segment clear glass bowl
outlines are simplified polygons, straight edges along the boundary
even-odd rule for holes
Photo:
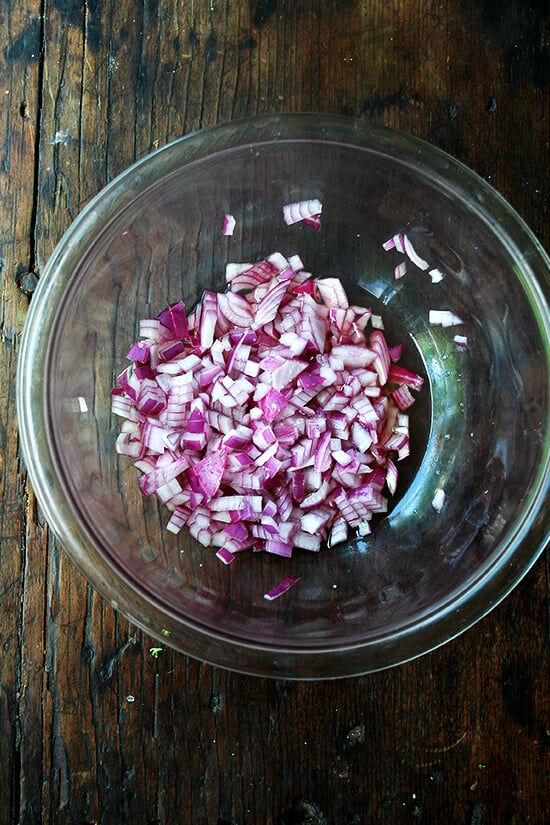
[[[152,154],[117,178],[90,203],[62,239],[41,278],[31,305],[21,347],[17,392],[22,447],[32,483],[51,527],[86,578],[114,607],[164,643],[202,660],[242,672],[285,678],[331,678],[363,673],[400,663],[440,645],[472,625],[508,593],[531,566],[548,540],[550,331],[549,326],[549,259],[523,222],[492,188],[449,156],[410,136],[353,120],[315,115],[287,115],[230,122],[186,137]],[[316,554],[297,552],[290,561],[265,554],[243,554],[228,568],[184,533],[173,537],[165,528],[168,514],[152,499],[142,499],[131,462],[114,454],[114,443],[121,422],[110,413],[110,391],[137,334],[139,320],[182,298],[190,309],[205,288],[223,289],[226,261],[252,261],[276,250],[298,254],[316,275],[340,274],[355,301],[381,312],[391,344],[405,339],[404,362],[424,372],[428,382],[412,412],[412,456],[403,462],[400,486],[390,514],[379,519],[371,536]],[[382,251],[382,242],[398,231],[407,231],[420,254],[445,274],[440,284],[413,267],[399,282],[393,277],[398,255]],[[283,225],[282,204],[313,196],[323,201],[322,231]],[[458,329],[433,326],[428,320],[429,309],[451,309],[466,322]],[[301,575],[300,583],[278,601],[268,602],[263,594],[288,574]],[[234,236],[224,237],[220,222],[227,211],[237,218]],[[440,514],[432,506],[433,493],[442,486],[447,496]],[[468,337],[466,349],[452,342],[456,331]]]

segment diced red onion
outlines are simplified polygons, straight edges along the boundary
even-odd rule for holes
[[[116,392],[113,389],[111,396],[111,409],[114,414],[123,418],[135,418],[135,405],[133,400],[129,396]]]
[[[379,329],[374,329],[370,336],[370,344],[371,350],[375,353],[375,357],[371,363],[378,374],[379,379],[379,383],[383,386],[387,383],[389,371],[391,363],[391,357],[387,343],[383,332]]]
[[[429,274],[433,284],[438,283],[442,281],[444,276],[442,272],[437,268],[433,268],[429,270]]]
[[[177,534],[187,523],[188,518],[188,514],[181,508],[177,507],[172,513],[170,518],[167,524],[167,530],[172,533]]]
[[[262,411],[265,420],[269,425],[288,405],[290,400],[278,390],[272,387],[261,399],[259,402],[259,406]]]
[[[300,577],[288,576],[283,579],[278,585],[264,595],[264,598],[270,601],[277,599],[285,593],[297,583],[300,579]]]
[[[404,250],[409,259],[419,268],[424,271],[429,268],[429,263],[419,256],[414,247],[408,236],[405,234],[403,237]]]
[[[439,283],[443,280],[444,276],[443,272],[437,267],[430,267],[429,262],[423,259],[416,251],[410,239],[406,234],[399,233],[385,241],[382,245],[384,250],[388,251],[395,249],[399,252],[407,255],[408,259],[423,271],[429,270],[430,277],[433,284]],[[406,272],[406,265],[404,261],[396,265],[394,272],[394,276],[396,280],[402,277]],[[441,323],[435,321],[432,323]]]
[[[406,252],[405,243],[405,237],[403,233],[398,233],[393,236],[393,245],[399,252],[404,253]]]
[[[184,472],[189,466],[189,462],[186,456],[182,455],[166,466],[162,466],[139,477],[138,484],[142,493],[146,497],[171,480]]]
[[[175,338],[186,338],[189,332],[188,323],[184,303],[180,301],[169,306],[159,314],[158,321],[165,327],[169,334]]]
[[[429,323],[433,325],[439,325],[446,327],[463,324],[464,322],[462,319],[450,310],[433,310],[429,310]]]
[[[305,267],[303,262],[301,258],[297,253],[293,255],[289,256],[288,261],[289,264],[292,268],[296,274],[304,271]]]
[[[140,439],[127,432],[120,432],[115,442],[115,452],[121,455],[125,455],[134,459],[141,459],[145,454],[147,449]]]
[[[341,517],[337,517],[333,522],[327,541],[327,545],[329,548],[334,546],[347,540],[348,532],[348,526],[345,518]]]
[[[222,231],[224,235],[229,236],[233,234],[235,228],[236,222],[235,217],[231,214],[225,214],[222,223]]]
[[[231,278],[231,287],[233,291],[243,291],[255,289],[258,285],[268,283],[273,277],[277,275],[277,267],[268,260],[263,260],[249,266],[238,272],[230,272]]]
[[[217,304],[219,310],[229,322],[238,327],[248,327],[252,324],[253,318],[253,312],[249,302],[242,296],[238,293],[232,292],[226,292],[224,293],[219,293],[217,297]]]
[[[363,453],[366,453],[370,448],[373,442],[372,430],[363,426],[357,421],[352,424],[351,433],[351,438],[357,449]],[[338,463],[342,463],[340,460]]]
[[[289,558],[291,558],[293,546],[291,542],[287,542],[271,537],[264,539],[264,547],[265,551],[272,554]]]
[[[286,224],[291,225],[298,222],[305,222],[317,229],[321,226],[319,220],[322,210],[322,205],[319,199],[306,199],[296,202],[283,205],[283,217]]]
[[[164,453],[166,447],[165,432],[163,428],[149,419],[147,419],[141,426],[140,432],[141,440],[145,449],[154,454],[160,454]]]
[[[294,384],[299,375],[307,369],[309,365],[294,359],[295,360],[286,360],[271,373],[272,386],[277,390],[283,390],[291,384]]]
[[[406,442],[401,448],[399,448],[397,456],[398,460],[400,461],[406,458],[410,455],[410,446],[408,438]]]
[[[398,406],[400,410],[404,410],[411,406],[414,402],[414,397],[411,393],[407,385],[402,385],[392,392],[392,397]]]
[[[227,455],[227,448],[224,447],[215,452],[207,454],[205,458],[195,464],[189,472],[189,479],[194,489],[203,493],[207,500],[211,499],[219,489],[225,467]]]
[[[136,402],[141,385],[139,380],[135,373],[135,366],[133,370],[130,366],[122,371],[117,377],[117,382],[118,386],[112,391],[112,395],[116,393],[120,395],[124,393],[133,401]]]
[[[230,262],[226,264],[225,273],[225,279],[227,283],[230,283],[236,275],[240,274],[248,270],[252,267],[253,263],[237,262]]]
[[[321,548],[322,539],[320,535],[313,535],[301,530],[293,534],[292,540],[295,547],[312,552],[319,552]]]
[[[148,339],[154,342],[157,342],[164,339],[163,338],[166,334],[166,329],[158,318],[153,319],[142,319],[139,323],[139,332],[140,338]]]
[[[390,457],[386,462],[386,483],[389,491],[391,495],[394,495],[396,490],[398,478],[398,471],[397,467]]]
[[[234,554],[228,550],[224,545],[216,553],[217,558],[223,563],[227,565],[231,564],[235,558]],[[231,234],[230,232],[225,234]]]
[[[392,362],[397,362],[400,358],[402,354],[402,350],[403,348],[401,344],[397,344],[389,348],[389,351]]]
[[[155,493],[171,512],[167,527],[175,534],[185,526],[199,543],[216,547],[218,557],[227,564],[245,548],[289,557],[294,547],[317,553],[326,538],[329,547],[346,539],[349,527],[366,536],[373,514],[387,512],[384,484],[392,495],[397,485],[397,469],[391,455],[401,460],[409,451],[408,420],[403,412],[414,400],[411,390],[421,390],[422,377],[394,363],[401,357],[401,345],[387,346],[381,317],[362,307],[351,306],[338,278],[313,279],[298,258],[275,253],[262,261],[227,269],[228,291],[220,294],[206,291],[196,310],[187,317],[183,303],[172,304],[155,319],[147,319],[139,326],[145,337],[127,352],[132,363],[121,373],[112,395],[112,412],[124,419],[116,450],[131,457],[141,474],[139,485],[144,495]],[[395,236],[394,246],[405,245],[404,236]],[[374,328],[367,339],[367,323]]]
[[[404,384],[418,391],[422,389],[424,381],[421,376],[406,369],[406,368],[393,364],[389,366],[388,379],[390,383]]]
[[[202,349],[206,350],[210,348],[214,341],[215,329],[218,318],[217,305],[217,296],[213,292],[204,291],[201,307],[200,334],[200,344]]]
[[[407,265],[404,260],[394,267],[394,276],[395,280],[399,280],[406,274],[407,270]]]
[[[151,345],[145,341],[138,341],[131,347],[126,356],[127,359],[137,362],[145,363],[149,360]]]
[[[322,527],[332,520],[333,514],[332,509],[327,507],[319,507],[314,510],[310,510],[301,517],[300,522],[302,531],[312,534],[317,534]]]
[[[328,308],[342,308],[347,309],[349,305],[348,299],[340,279],[334,278],[325,278],[316,280],[316,285],[322,299]]]
[[[141,383],[140,391],[136,401],[136,407],[138,411],[150,416],[154,416],[158,415],[166,408],[167,402],[166,395],[156,381],[149,379],[144,379]]]
[[[225,495],[215,498],[210,502],[209,507],[212,512],[220,510],[225,510],[238,513],[241,512],[251,513],[258,517],[262,511],[262,497],[259,495]]]
[[[376,357],[376,353],[364,346],[354,345],[346,345],[338,344],[333,346],[330,355],[331,362],[337,365],[341,364],[343,368],[351,369],[360,368],[364,368],[372,364]]]
[[[164,484],[158,487],[155,491],[156,496],[162,504],[167,504],[175,499],[178,494],[182,492],[182,488],[177,478],[175,478],[168,481]]]

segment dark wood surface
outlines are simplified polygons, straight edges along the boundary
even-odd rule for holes
[[[91,590],[54,541],[40,513],[19,456],[15,416],[15,374],[19,342],[33,285],[59,238],[88,200],[130,163],[180,135],[226,119],[258,113],[307,110],[341,113],[392,125],[442,147],[484,176],[509,200],[549,250],[550,28],[547,3],[524,0],[175,0],[0,0],[0,268],[1,272],[0,453],[0,823],[193,823],[197,825],[320,823],[544,824],[550,822],[550,703],[548,557],[542,556],[515,591],[473,629],[434,653],[390,671],[333,683],[288,683],[234,675],[165,650],[152,656],[153,641],[115,613]]]

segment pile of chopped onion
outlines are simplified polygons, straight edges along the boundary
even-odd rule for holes
[[[117,453],[131,457],[141,474],[137,480],[144,497],[154,494],[171,513],[166,528],[175,534],[184,527],[204,546],[217,547],[219,559],[228,565],[241,550],[264,551],[289,558],[295,548],[317,552],[325,541],[329,547],[346,540],[351,532],[362,535],[370,533],[372,515],[387,511],[387,495],[395,492],[398,476],[397,463],[409,454],[408,410],[424,380],[398,363],[402,346],[388,346],[380,318],[363,307],[350,306],[341,281],[334,277],[317,279],[303,269],[301,258],[275,254],[253,264],[227,266],[228,289],[222,293],[207,292],[188,316],[182,301],[168,307],[155,318],[140,322],[140,339],[126,354],[131,363],[120,375],[112,395],[112,412],[124,419],[116,444]]]

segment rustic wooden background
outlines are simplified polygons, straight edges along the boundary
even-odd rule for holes
[[[392,671],[331,683],[287,683],[234,675],[165,650],[156,657],[149,652],[153,642],[106,605],[87,585],[57,546],[41,516],[20,460],[15,419],[15,373],[19,342],[31,291],[58,239],[91,196],[136,159],[180,135],[226,119],[258,113],[305,110],[341,113],[392,125],[445,149],[484,176],[510,201],[549,250],[550,32],[548,3],[535,0],[93,0],[0,0],[0,333],[0,823],[193,823],[197,825],[410,823],[485,825],[550,823],[550,706],[548,558],[543,556],[509,598],[469,632],[438,651]]]

